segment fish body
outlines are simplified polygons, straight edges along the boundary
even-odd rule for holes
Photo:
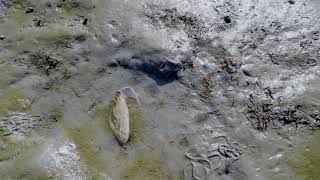
[[[116,138],[121,144],[125,144],[128,142],[130,133],[130,124],[128,106],[127,107],[126,97],[121,91],[117,91],[115,95],[114,102],[114,104],[112,108],[112,112],[111,117],[109,121],[109,124]]]
[[[117,90],[115,94],[114,101],[112,109],[111,117],[109,120],[109,124],[114,135],[120,144],[123,145],[127,143],[129,139],[130,135],[130,125],[129,112],[127,103],[126,98],[130,98],[135,99],[137,104],[141,106],[139,101],[138,96],[135,92],[131,87],[126,87],[119,90]]]

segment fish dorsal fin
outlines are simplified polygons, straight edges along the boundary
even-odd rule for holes
[[[138,96],[134,90],[130,87],[125,87],[121,89],[122,94],[126,97],[124,98],[132,98],[136,100],[139,106],[141,106]]]

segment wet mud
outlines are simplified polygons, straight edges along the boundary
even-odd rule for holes
[[[134,0],[130,1],[76,0],[0,0],[0,173],[3,179],[161,179],[175,180],[182,179],[262,179],[316,179],[319,175],[319,148],[318,144],[320,123],[320,58],[320,24],[319,3],[315,0],[288,1],[268,0],[218,0],[214,1],[202,0],[181,1],[177,0]],[[128,99],[131,132],[128,144],[120,146],[108,125],[115,92],[128,85],[137,92],[141,106]]]

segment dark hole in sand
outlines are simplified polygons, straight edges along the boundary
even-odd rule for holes
[[[295,4],[295,1],[291,0],[287,1],[290,3],[288,4]]]
[[[230,16],[225,16],[224,19],[225,23],[231,23],[231,19]]]
[[[182,68],[180,63],[177,63],[172,60],[169,55],[164,54],[164,53],[159,50],[142,50],[131,57],[119,58],[110,64],[109,63],[109,67],[114,67],[119,66],[128,69],[134,70],[139,72],[143,72],[156,81],[158,85],[163,85],[171,82],[175,80],[179,79],[179,72]]]

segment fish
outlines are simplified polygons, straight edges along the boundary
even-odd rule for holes
[[[132,98],[136,100],[136,102],[140,105],[137,94],[135,92],[131,87],[124,87],[126,88],[122,88],[122,90],[117,90],[115,93],[114,102],[112,108],[111,116],[109,120],[109,124],[114,135],[119,143],[122,145],[126,144],[129,140],[130,134],[130,123],[129,112],[127,103],[126,99],[128,98]]]

